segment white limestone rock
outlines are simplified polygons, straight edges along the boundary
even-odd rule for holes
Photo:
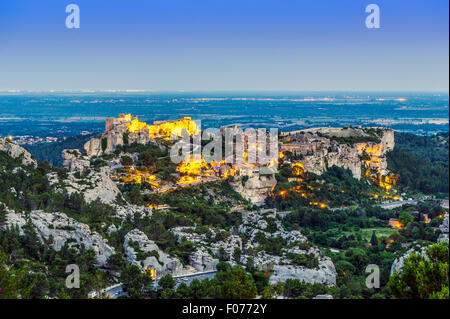
[[[91,157],[98,156],[102,155],[103,153],[101,145],[101,139],[99,138],[92,138],[84,144],[84,147],[83,147],[86,152],[87,156]]]
[[[63,180],[63,186],[60,182],[55,173],[48,174],[48,178],[50,183],[56,186],[56,189],[62,192],[65,188],[69,195],[73,193],[81,193],[88,204],[98,199],[103,203],[110,204],[114,202],[120,193],[120,191],[115,183],[111,178],[110,167],[102,167],[95,169],[90,169],[86,177],[78,178],[76,174],[82,174],[78,171],[74,172],[69,172],[68,178]]]
[[[97,232],[91,231],[88,225],[79,222],[62,213],[55,212],[50,214],[40,210],[35,210],[30,212],[28,216],[23,213],[18,213],[8,210],[6,226],[11,227],[18,226],[23,234],[23,227],[29,219],[34,226],[37,233],[42,244],[47,244],[58,252],[64,245],[67,242],[70,247],[81,248],[81,245],[84,245],[86,249],[93,249],[97,259],[98,266],[104,266],[108,258],[115,250],[108,243],[105,239],[100,236]]]
[[[150,240],[142,231],[135,229],[125,235],[124,247],[126,258],[128,263],[136,265],[142,269],[146,269],[148,267],[156,270],[157,277],[159,278],[167,274],[176,275],[180,275],[186,272],[186,270],[178,259],[171,257],[160,249],[153,240]],[[140,255],[147,256],[143,260],[139,260]],[[136,245],[139,247],[137,252]],[[149,257],[148,254],[154,254]]]
[[[323,257],[319,259],[319,265],[317,269],[311,269],[304,267],[300,266],[288,265],[273,265],[273,273],[269,281],[270,284],[275,284],[279,282],[284,282],[288,279],[297,279],[304,282],[309,283],[320,283],[325,285],[332,286],[336,285],[336,279],[337,273],[333,263],[329,257]]]
[[[333,299],[333,296],[331,295],[325,294],[321,294],[323,295],[318,295],[313,298],[314,299]]]
[[[406,253],[399,257],[395,259],[391,267],[390,275],[391,277],[394,273],[398,273],[402,272],[406,259],[414,252],[415,252],[425,257],[425,259],[429,259],[428,258],[425,251],[426,247],[420,247],[416,246],[408,250]]]
[[[151,217],[152,215],[152,210],[149,208],[145,206],[140,206],[131,204],[121,205],[113,204],[111,205],[114,209],[113,216],[123,219],[127,218],[129,216],[133,217],[136,213],[142,217],[146,217],[144,216]]]
[[[77,149],[66,149],[62,151],[63,162],[63,166],[71,171],[81,171],[85,169],[90,167],[90,161],[82,158],[82,156],[79,150]]]
[[[275,187],[277,183],[273,170],[267,167],[263,167],[260,169],[256,167],[250,166],[242,165],[238,167],[238,174],[240,175],[235,176],[235,180],[230,183],[234,190],[242,195],[242,197],[246,199],[255,204],[262,203],[265,199]],[[243,178],[246,176],[247,181],[243,182]]]
[[[23,213],[17,212],[14,211],[7,208],[6,209],[6,218],[4,226],[0,227],[0,229],[4,230],[8,229],[6,228],[12,229],[17,227],[19,229],[19,233],[23,236],[23,227],[26,223],[26,217]]]
[[[219,260],[211,256],[208,252],[204,247],[200,247],[191,255],[189,257],[189,265],[196,269],[198,271],[209,271],[216,270],[216,267],[219,262]]]

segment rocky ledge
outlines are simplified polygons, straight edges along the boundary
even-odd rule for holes
[[[3,151],[7,153],[10,157],[15,158],[22,158],[22,164],[26,166],[31,165],[35,167],[36,169],[37,165],[37,162],[27,150],[17,144],[17,143],[10,140],[6,138],[0,138],[0,151]]]
[[[139,230],[135,229],[126,234],[124,244],[124,249],[127,260],[128,263],[133,264],[139,267],[143,270],[150,268],[156,270],[157,277],[161,277],[167,274],[176,275],[180,275],[187,272],[186,270],[177,258],[172,258],[158,247],[155,242],[151,240],[142,232]]]
[[[23,227],[29,220],[34,227],[42,244],[45,244],[57,251],[59,251],[66,243],[71,247],[79,249],[83,244],[86,249],[93,249],[96,255],[98,266],[104,266],[107,262],[108,257],[115,252],[114,248],[110,246],[106,240],[100,236],[97,232],[91,231],[88,225],[80,223],[64,214],[56,212],[52,213],[47,213],[40,210],[36,210],[32,211],[27,215],[8,210],[6,221],[4,228],[9,227],[18,227],[20,232],[23,234]]]

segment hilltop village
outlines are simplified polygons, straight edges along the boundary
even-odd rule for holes
[[[333,165],[350,170],[355,178],[360,179],[363,175],[388,192],[396,182],[396,175],[387,171],[386,153],[394,148],[394,138],[393,131],[389,129],[337,129],[323,128],[325,129],[308,130],[280,135],[280,139],[278,164],[291,164],[296,176],[301,176],[304,171],[320,175]],[[107,163],[112,170],[112,177],[119,183],[150,183],[154,192],[166,192],[174,189],[179,185],[187,186],[221,180],[233,177],[234,187],[243,197],[253,203],[261,203],[274,190],[276,183],[275,176],[276,170],[272,162],[266,165],[248,163],[234,164],[225,163],[225,161],[206,163],[202,157],[190,157],[178,165],[172,177],[177,180],[172,183],[162,180],[145,167],[141,170],[135,164],[136,154],[121,153],[117,156],[108,156]],[[117,119],[107,119],[103,138],[93,138],[84,145],[84,155],[74,150],[63,151],[64,166],[71,170],[81,170],[90,165],[89,159],[112,154],[119,147],[125,145],[150,143],[164,149],[170,146],[170,140],[181,136],[182,130],[186,130],[190,135],[201,133],[194,121],[188,117],[173,121],[160,121],[150,125],[139,121],[137,117],[122,113]],[[247,180],[246,187],[239,187],[242,176]],[[244,157],[248,155],[247,150],[253,145],[246,145]],[[340,143],[338,138],[343,139],[345,143]],[[260,145],[254,145],[256,149]]]
[[[121,114],[116,118],[107,118],[103,134],[88,140],[81,149],[65,149],[62,153],[64,168],[56,168],[36,160],[22,147],[7,138],[0,141],[3,180],[11,181],[1,199],[2,219],[0,225],[4,238],[33,238],[33,247],[43,247],[36,256],[44,264],[44,253],[64,259],[69,252],[74,255],[92,252],[91,276],[103,279],[91,282],[80,297],[92,296],[111,297],[179,297],[177,288],[209,282],[221,292],[220,298],[245,297],[295,298],[301,296],[331,298],[341,298],[368,293],[362,285],[363,270],[356,267],[357,260],[379,258],[383,251],[383,280],[386,289],[375,292],[389,298],[388,283],[392,266],[399,270],[398,259],[409,249],[421,249],[416,242],[448,242],[448,203],[431,196],[424,196],[400,184],[400,175],[390,168],[390,157],[395,147],[394,134],[392,129],[365,127],[319,128],[279,133],[276,155],[263,164],[248,161],[251,150],[265,151],[263,143],[245,141],[243,162],[235,163],[223,159],[208,163],[201,155],[189,154],[178,164],[170,159],[170,150],[186,133],[191,137],[203,133],[190,117],[147,124],[131,114]],[[246,286],[247,294],[240,296],[227,295],[221,288],[222,276],[232,276],[244,271],[243,282],[233,284]],[[41,290],[44,295],[60,295],[58,283]],[[131,288],[130,277],[141,276],[144,289]],[[49,270],[46,275],[50,281],[62,276]],[[218,292],[207,291],[201,297],[217,297]],[[359,287],[357,291],[349,291],[350,281]],[[153,280],[158,286],[149,289],[147,280]],[[20,175],[35,181],[29,186]],[[172,279],[175,284],[160,287]],[[226,128],[220,128],[217,134],[224,134]],[[236,133],[241,129],[237,126],[231,126]]]

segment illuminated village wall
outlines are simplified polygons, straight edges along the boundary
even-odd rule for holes
[[[174,137],[181,137],[183,130],[186,130],[190,135],[199,134],[200,130],[196,123],[189,117],[183,117],[182,119],[171,121],[155,121],[153,125],[148,125],[147,123],[139,121],[137,116],[133,116],[130,114],[120,114],[118,119],[126,124],[128,132],[133,133],[139,133],[144,132],[144,134],[148,134],[149,138],[155,138],[160,137],[168,140]]]

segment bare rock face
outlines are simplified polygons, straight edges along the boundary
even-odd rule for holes
[[[90,162],[88,160],[82,159],[81,152],[77,149],[66,149],[62,151],[63,162],[63,166],[71,171],[80,171],[90,166]]]
[[[255,237],[258,233],[262,233],[266,238],[278,238],[285,241],[286,245],[292,248],[284,248],[280,256],[271,255],[263,251],[259,251],[253,257],[255,265],[259,265],[263,267],[269,267],[274,271],[269,281],[271,285],[280,282],[285,282],[288,278],[297,279],[309,283],[320,283],[331,286],[336,284],[336,278],[337,274],[334,264],[330,258],[322,254],[318,248],[311,245],[307,248],[307,238],[302,235],[300,231],[285,231],[282,226],[280,221],[275,220],[276,212],[258,213],[252,212],[242,214],[242,223],[235,231],[239,233],[244,234],[249,238],[247,245],[243,252],[241,262],[246,263],[250,256],[245,251],[253,250],[260,246]],[[316,257],[319,265],[315,268],[309,268],[293,264],[288,257],[289,253],[307,255]],[[268,232],[268,222],[271,218],[277,227]],[[299,248],[298,244],[303,244],[305,248]]]
[[[1,138],[0,141],[0,151],[2,151],[6,152],[9,156],[13,158],[17,158],[21,157],[22,159],[22,164],[27,166],[29,165],[33,165],[36,169],[37,165],[37,161],[32,158],[32,156],[27,150],[20,146],[16,143],[6,138]]]
[[[446,242],[449,243],[449,214],[445,214],[444,217],[442,225],[439,226],[441,233],[438,239],[438,243]]]
[[[69,195],[76,192],[82,194],[88,203],[92,202],[98,199],[103,203],[112,204],[120,193],[120,191],[117,186],[111,178],[110,167],[101,167],[101,168],[89,170],[86,176],[79,176],[85,174],[78,171],[69,173],[67,179],[63,180],[64,186]],[[48,175],[49,180],[51,184],[57,184],[59,181],[55,173]],[[61,187],[58,185],[56,189],[62,191]]]
[[[284,282],[288,279],[297,279],[304,282],[309,283],[320,283],[325,285],[332,286],[336,285],[336,279],[337,273],[333,263],[329,257],[319,258],[319,267],[316,269],[309,269],[305,267],[294,266],[292,265],[283,265],[277,264],[272,267],[274,272],[269,281],[270,284],[275,284],[279,282]]]
[[[271,192],[275,187],[277,182],[275,176],[275,172],[271,168],[265,167],[258,168],[256,167],[245,167],[243,166],[239,168],[239,175],[237,176],[235,181],[230,183],[234,190],[242,195],[242,197],[248,200],[252,203],[256,203],[264,201],[265,199]]]
[[[135,214],[137,214],[144,218],[144,216],[151,217],[152,215],[152,210],[149,208],[145,206],[134,205],[130,204],[122,205],[113,204],[111,205],[114,209],[114,217],[119,217],[117,218],[123,219],[127,218],[129,216],[134,219]]]
[[[96,232],[91,231],[88,225],[80,223],[64,214],[56,212],[52,213],[47,213],[40,210],[30,211],[28,216],[38,235],[42,244],[47,244],[58,252],[67,242],[70,247],[80,249],[83,244],[86,249],[93,249],[96,255],[98,267],[106,265],[108,257],[116,251],[109,245],[107,241]],[[23,234],[22,228],[26,223],[27,217],[25,214],[9,211],[7,215],[7,220],[6,225],[9,227],[18,227]]]
[[[102,155],[103,153],[101,143],[101,139],[99,138],[92,138],[84,144],[84,149],[89,157],[98,156]]]
[[[186,272],[181,263],[177,258],[173,258],[158,248],[154,241],[150,240],[144,233],[136,229],[134,229],[125,236],[124,247],[127,260],[130,264],[134,264],[142,269],[148,269],[146,268],[156,269],[156,276],[159,278],[167,274],[176,275],[180,275]]]
[[[189,256],[189,265],[190,265],[198,271],[209,271],[216,270],[216,267],[219,262],[219,259],[212,257],[203,246],[199,248],[193,254]]]
[[[26,223],[26,217],[24,214],[18,213],[14,211],[7,208],[6,209],[6,219],[5,224],[1,227],[0,228],[1,230],[5,230],[8,228],[12,229],[17,227],[19,229],[19,233],[23,236],[23,227]]]
[[[189,241],[195,243],[197,246],[195,252],[189,256],[189,265],[199,271],[204,271],[215,270],[219,260],[217,256],[221,257],[225,260],[232,264],[236,263],[233,256],[234,250],[237,248],[242,250],[242,239],[236,235],[230,235],[223,240],[215,241],[210,240],[215,237],[221,230],[212,228],[210,229],[211,233],[209,234],[201,234],[195,233],[194,228],[190,227],[177,227],[170,230],[176,237],[180,243],[184,238]]]

